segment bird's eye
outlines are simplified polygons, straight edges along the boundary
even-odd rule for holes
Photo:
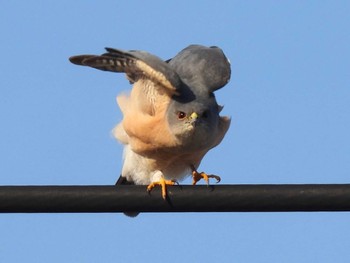
[[[185,113],[181,111],[179,111],[178,113],[177,111],[177,116],[179,120],[181,120],[185,118],[186,117],[186,113]]]

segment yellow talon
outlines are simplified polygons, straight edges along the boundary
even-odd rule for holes
[[[162,194],[162,198],[165,200],[167,196],[167,186],[169,185],[173,185],[177,184],[177,181],[173,180],[166,180],[163,178],[162,177],[159,181],[150,183],[147,187],[147,191],[150,192],[154,187],[158,185],[161,186]]]
[[[213,178],[216,179],[217,182],[215,183],[219,183],[221,180],[221,178],[219,176],[215,175],[209,175],[203,172],[201,172],[199,173],[193,166],[192,168],[192,179],[193,177],[192,185],[196,185],[196,183],[202,179],[204,179],[206,182],[208,186],[209,184],[209,178]]]

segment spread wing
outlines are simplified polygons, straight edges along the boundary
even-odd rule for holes
[[[181,80],[177,74],[168,64],[157,57],[145,51],[126,51],[110,48],[106,48],[107,52],[101,55],[79,55],[70,57],[69,60],[74,64],[92,67],[101,70],[115,72],[124,72],[132,83],[136,82],[141,79],[147,79],[163,88],[169,95],[177,95],[181,86]]]
[[[173,145],[176,139],[171,135],[167,119],[167,110],[172,98],[182,93],[183,85],[181,80],[174,69],[171,68],[168,64],[152,54],[142,51],[124,51],[110,48],[106,48],[107,52],[101,55],[84,55],[74,56],[69,59],[73,64],[92,67],[101,70],[115,72],[122,72],[126,73],[128,79],[134,84],[132,89],[130,95],[121,95],[117,97],[117,101],[123,113],[123,119],[122,124],[115,129],[114,133],[117,138],[124,143],[130,144],[134,151],[139,152],[150,151],[162,145]]]
[[[197,45],[191,45],[184,49],[172,59],[168,60],[169,65],[177,72],[183,82],[190,87],[195,93],[204,93],[213,92],[221,88],[227,84],[230,79],[231,72],[230,63],[221,49],[214,46],[208,47]]]

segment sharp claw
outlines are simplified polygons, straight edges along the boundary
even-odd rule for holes
[[[216,183],[219,183],[221,180],[222,179],[218,176],[216,175],[209,175],[208,177],[216,179]]]
[[[192,174],[193,180],[192,184],[195,185],[200,179],[204,179],[206,182],[207,186],[209,186],[209,178],[213,178],[216,179],[216,183],[218,183],[222,180],[221,179],[219,176],[215,175],[207,175],[206,173],[202,172],[200,173],[195,170],[193,166],[192,170]]]
[[[158,185],[161,186],[162,196],[162,197],[165,201],[167,197],[167,186],[170,185],[178,184],[179,183],[175,180],[166,180],[162,178],[160,181],[151,183],[147,187],[147,192],[150,193],[154,187]]]
[[[148,185],[147,188],[147,192],[150,193],[155,186],[155,185],[156,184],[152,183]]]

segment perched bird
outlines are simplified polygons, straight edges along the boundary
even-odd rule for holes
[[[173,58],[165,61],[147,52],[134,50],[126,51],[106,47],[107,53],[100,55],[82,55],[70,57],[72,63],[112,72],[124,72],[133,86],[129,95],[121,95],[117,97],[117,102],[123,114],[123,120],[117,125],[113,131],[114,136],[124,145],[124,161],[120,181],[124,183],[129,182],[139,185],[148,185],[147,190],[151,191],[156,185],[162,186],[162,198],[167,198],[166,186],[175,184],[179,180],[192,173],[194,185],[202,178],[208,183],[209,178],[214,178],[219,182],[221,177],[214,175],[209,175],[203,172],[197,172],[197,168],[206,153],[221,142],[230,125],[230,118],[218,116],[223,107],[217,104],[214,94],[215,91],[223,87],[229,81],[231,72],[229,62],[220,48],[191,45],[184,49]]]

